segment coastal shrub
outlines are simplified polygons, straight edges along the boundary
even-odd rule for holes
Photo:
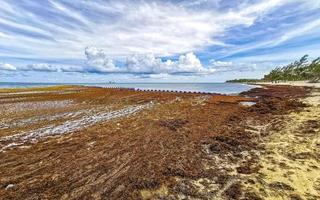
[[[308,55],[305,55],[299,60],[282,67],[278,67],[274,69],[268,74],[264,76],[263,81],[270,81],[274,82],[283,81],[304,81],[319,82],[320,80],[320,57],[310,62],[308,60]]]
[[[306,81],[315,83],[320,82],[320,57],[317,58],[311,61],[308,61],[308,55],[304,55],[300,60],[295,61],[287,65],[277,67],[267,74],[261,79],[241,79],[229,80],[226,82],[247,83],[252,83],[264,81],[276,82],[295,81]]]

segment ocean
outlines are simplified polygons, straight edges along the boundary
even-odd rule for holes
[[[45,86],[64,85],[76,85],[87,86],[108,87],[112,88],[115,87],[128,88],[132,88],[146,90],[162,90],[194,92],[218,93],[225,94],[237,94],[241,92],[249,90],[257,86],[254,86],[245,84],[233,83],[110,83],[112,84],[106,83],[26,83],[4,82],[0,82],[0,88],[16,88],[39,87]]]

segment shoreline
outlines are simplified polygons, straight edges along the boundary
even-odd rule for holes
[[[258,85],[277,85],[290,86],[305,87],[309,87],[320,88],[320,83],[312,83],[305,81],[289,81],[285,82],[276,82],[278,83],[272,82],[263,82],[249,83],[247,84]]]
[[[0,195],[6,198],[18,198],[75,199],[79,198],[102,199],[161,199],[165,198],[178,199],[184,198],[253,199],[270,197],[285,198],[297,195],[303,198],[308,194],[303,190],[298,190],[296,181],[293,185],[284,180],[264,180],[269,184],[261,185],[260,173],[267,173],[273,178],[272,171],[264,171],[271,166],[279,168],[278,163],[266,163],[270,151],[275,147],[268,145],[280,137],[275,137],[278,129],[289,135],[292,131],[285,131],[291,123],[300,124],[294,117],[300,117],[297,112],[304,113],[304,126],[298,130],[319,132],[316,124],[307,121],[318,117],[317,110],[299,101],[306,98],[311,102],[317,102],[320,95],[311,88],[266,85],[235,95],[151,92],[75,86],[68,87],[52,88],[46,92],[32,91],[8,95],[1,92],[0,101],[4,107],[0,108],[0,113],[3,117],[0,121],[0,158],[3,162],[0,166]],[[255,102],[255,105],[242,105],[241,102]],[[316,185],[311,195],[318,195]],[[255,189],[261,187],[266,188],[265,193]],[[310,155],[317,156],[313,149],[309,149]],[[305,154],[304,162],[308,164],[309,157]],[[317,180],[308,181],[310,187]]]

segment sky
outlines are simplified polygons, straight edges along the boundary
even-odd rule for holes
[[[90,82],[94,83],[114,81],[119,82],[222,82],[226,80],[238,78],[260,78],[275,67],[287,64],[307,54],[313,59],[320,56],[320,0],[158,0],[132,0],[128,1],[88,0],[0,0],[0,82],[60,82],[65,83]]]

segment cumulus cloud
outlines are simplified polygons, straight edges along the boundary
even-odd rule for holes
[[[201,62],[194,53],[191,52],[180,56],[176,61],[170,59],[164,60],[152,54],[138,55],[134,55],[126,57],[126,61],[122,67],[115,66],[113,60],[107,57],[103,50],[98,49],[93,47],[87,47],[85,51],[88,66],[82,69],[85,71],[91,72],[106,73],[117,73],[140,74],[209,74],[214,72],[216,70],[205,68],[201,63]]]
[[[171,74],[193,73],[210,72],[204,68],[199,60],[193,52],[184,55],[180,55],[178,60],[174,61],[169,59],[164,61],[160,58],[156,58],[153,54],[141,55],[135,55],[127,58],[126,65],[126,71],[130,73],[158,74],[164,73]]]
[[[7,71],[15,71],[18,69],[16,67],[10,64],[6,63],[0,63],[0,70]]]
[[[85,69],[89,72],[106,73],[114,73],[119,71],[119,68],[116,67],[112,59],[109,59],[103,51],[94,47],[86,47],[85,49],[85,53],[87,60],[86,64],[90,67],[88,67]]]
[[[246,71],[251,71],[256,69],[256,64],[250,63],[234,63],[230,61],[222,61],[210,60],[209,65],[204,66],[196,55],[192,52],[180,55],[177,59],[162,59],[161,57],[157,57],[153,54],[137,54],[126,57],[124,63],[116,65],[115,63],[119,63],[108,57],[104,51],[95,47],[86,47],[84,52],[86,59],[82,66],[58,66],[44,63],[32,64],[24,66],[15,66],[7,63],[3,64],[0,64],[0,70],[7,71],[26,71],[49,72],[66,72],[87,73],[110,74],[132,74],[140,77],[157,78],[163,78],[174,75],[190,76],[191,75],[195,76],[212,74],[218,72],[222,72],[237,71],[241,72]]]

